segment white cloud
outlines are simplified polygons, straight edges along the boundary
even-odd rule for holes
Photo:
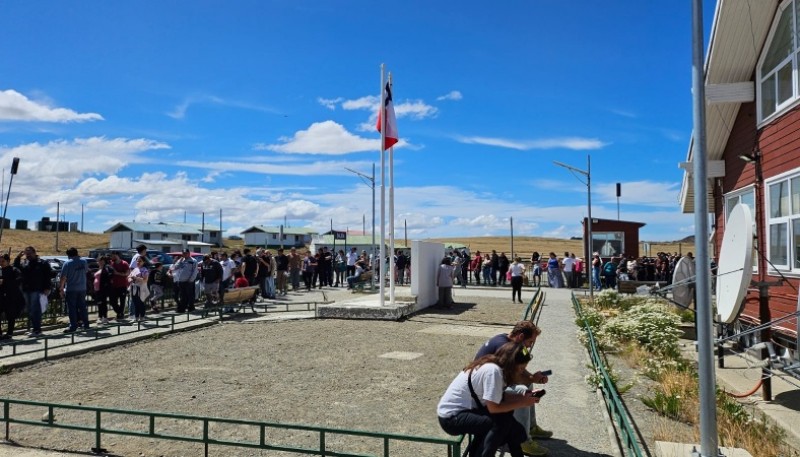
[[[622,117],[633,118],[638,118],[638,115],[634,112],[621,109],[611,109],[610,112],[617,115]]]
[[[193,161],[186,160],[177,162],[178,166],[212,170],[219,172],[245,172],[269,175],[310,176],[350,175],[344,167],[367,169],[373,162],[361,161],[317,161],[308,163],[304,162],[288,162],[281,160],[277,160],[278,163],[233,161]]]
[[[345,100],[342,104],[342,108],[345,110],[366,110],[377,111],[380,104],[380,97],[369,95],[371,96],[366,96],[353,100]]]
[[[273,114],[281,114],[280,110],[267,106],[259,105],[249,102],[231,99],[227,99],[212,95],[195,95],[187,97],[171,111],[164,114],[175,119],[184,119],[188,110],[192,105],[201,104],[208,104],[218,106],[230,107]]]
[[[313,123],[308,129],[296,132],[293,137],[280,137],[281,144],[256,145],[255,150],[268,150],[281,153],[300,154],[316,154],[339,155],[357,152],[380,150],[380,139],[368,139],[350,133],[341,125],[333,121],[329,120],[321,122]]]
[[[420,120],[436,116],[438,112],[437,108],[426,103],[422,100],[407,100],[399,103],[395,100],[394,106],[396,118],[410,118],[414,120]],[[346,110],[363,110],[370,111],[371,115],[368,124],[375,124],[380,103],[380,98],[376,96],[366,96],[352,100],[347,100],[342,103],[342,108]]]
[[[394,105],[396,117],[401,118],[408,117],[415,120],[421,120],[426,118],[435,117],[438,112],[437,108],[427,104],[420,100],[413,101],[408,101]]]
[[[458,101],[463,99],[463,96],[460,91],[456,90],[453,90],[447,94],[437,97],[437,101],[442,101],[447,100]]]
[[[336,104],[341,102],[344,100],[342,97],[338,97],[333,99],[327,99],[320,97],[317,100],[321,105],[331,110],[335,110],[336,106]]]
[[[30,143],[11,148],[0,149],[0,163],[11,163],[12,157],[20,157],[19,171],[21,184],[32,186],[34,190],[38,188],[51,192],[54,187],[72,184],[81,177],[94,174],[113,174],[128,164],[145,162],[149,160],[141,154],[148,151],[171,148],[168,144],[146,139],[137,139],[93,137],[70,140],[59,140],[46,143]]]
[[[475,144],[513,149],[518,150],[540,150],[559,149],[582,150],[589,150],[600,149],[608,145],[597,139],[573,137],[553,138],[533,140],[517,140],[501,138],[485,137],[475,136],[471,137],[457,136],[456,141],[466,144]]]
[[[78,113],[72,109],[51,107],[49,102],[37,102],[29,99],[25,96],[13,90],[0,91],[0,121],[31,121],[65,123],[104,120],[101,115],[94,113]]]

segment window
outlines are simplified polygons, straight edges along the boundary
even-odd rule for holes
[[[740,203],[748,205],[751,210],[754,234],[757,236],[757,224],[755,224],[756,210],[755,193],[752,186],[743,190],[738,190],[725,196],[725,220],[727,221],[734,207]],[[752,260],[754,269],[757,269],[758,261],[758,254],[756,248],[756,244],[754,241],[753,247]]]
[[[766,186],[768,207],[767,212],[767,220],[768,238],[767,249],[770,263],[777,269],[800,273],[800,170],[796,170],[791,174],[782,176],[768,182]]]
[[[151,238],[151,234],[149,233],[144,233],[143,235],[143,239],[148,240],[152,239]]]
[[[603,259],[618,256],[624,253],[624,232],[592,232],[592,252],[598,252]]]
[[[800,0],[789,0],[784,3],[777,13],[765,51],[759,63],[757,73],[757,84],[759,101],[757,105],[759,109],[758,118],[760,122],[784,110],[800,98],[800,79],[795,77],[798,67],[798,54],[800,50],[800,28],[797,20],[800,16]]]

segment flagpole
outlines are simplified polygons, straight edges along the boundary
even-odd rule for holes
[[[395,252],[394,235],[395,232],[394,227],[395,212],[394,214],[394,178],[393,155],[393,146],[389,148],[389,236],[389,265],[389,278],[390,289],[389,294],[391,307],[395,305],[395,268],[394,256]],[[390,89],[392,87],[392,76],[390,72],[388,76]]]
[[[380,146],[381,154],[381,219],[380,224],[381,230],[380,237],[379,258],[373,268],[373,272],[378,266],[380,274],[378,278],[380,299],[380,306],[385,306],[385,284],[383,278],[385,275],[384,265],[385,253],[385,185],[386,180],[385,175],[385,145],[386,127],[385,92],[385,64],[381,64],[380,104],[381,122],[381,142]]]

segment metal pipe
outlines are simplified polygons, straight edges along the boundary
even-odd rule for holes
[[[718,453],[718,444],[715,391],[716,393],[715,370],[713,356],[713,334],[709,276],[708,235],[707,168],[706,133],[705,92],[702,5],[702,0],[692,0],[692,75],[694,152],[693,158],[694,210],[695,231],[696,271],[697,340],[698,346],[701,455],[705,457],[716,457]]]

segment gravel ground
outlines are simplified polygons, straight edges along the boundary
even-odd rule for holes
[[[454,294],[458,304],[455,310],[422,312],[402,322],[309,319],[252,323],[231,322],[19,369],[2,377],[3,395],[9,398],[299,424],[392,433],[445,437],[436,420],[435,406],[447,385],[489,336],[506,331],[522,316],[523,306],[511,303],[509,289],[457,289]],[[585,349],[577,342],[568,290],[554,290],[549,293],[540,323],[544,331],[535,348],[531,369],[552,369],[554,373],[538,411],[541,426],[555,431],[555,439],[544,442],[554,456],[582,457],[613,454],[600,401],[582,379],[588,373]],[[202,456],[202,446],[188,443],[111,435],[103,436],[103,447],[118,456]],[[13,425],[10,438],[26,446],[84,452],[95,443],[91,434]],[[392,456],[444,455],[444,449],[402,444],[392,448]],[[285,453],[214,446],[209,455],[222,456],[294,455]],[[108,426],[143,431],[145,420],[111,415]],[[219,436],[256,439],[257,431],[219,427]],[[358,441],[350,450],[380,454],[380,443]],[[57,413],[56,420],[90,422],[94,418],[67,412]],[[282,434],[296,443],[315,443],[317,434]],[[341,300],[348,298],[344,291],[327,292],[329,297]],[[292,300],[319,299],[299,293]],[[198,428],[193,425],[170,423],[170,427]],[[327,441],[335,448],[344,444],[335,438]],[[398,351],[401,358],[384,357]],[[41,417],[41,411],[30,412],[31,417]]]

